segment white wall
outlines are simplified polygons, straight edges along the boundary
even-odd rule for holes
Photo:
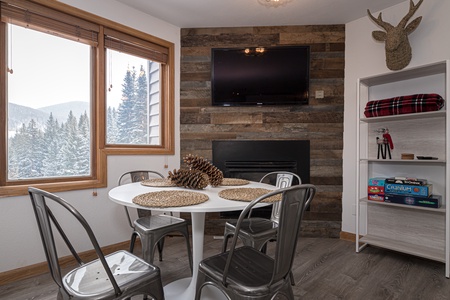
[[[133,169],[151,168],[165,174],[169,171],[179,167],[179,158],[180,154],[179,141],[179,59],[175,59],[175,105],[176,150],[174,155],[168,156],[108,156],[108,188],[98,189],[98,197],[92,197],[93,190],[86,190],[57,193],[74,205],[84,216],[90,224],[96,234],[100,244],[104,246],[129,240],[131,231],[127,223],[123,207],[108,200],[107,192],[116,185],[117,180],[121,173]],[[26,195],[21,197],[0,198],[0,272],[3,272],[45,261],[40,238],[30,200]],[[174,43],[176,47],[175,57],[180,58],[180,28],[154,18],[111,0],[98,0],[94,1],[78,0],[62,0],[62,2],[116,22],[120,23]],[[89,244],[81,242],[81,236],[80,241],[77,245],[81,251],[93,248]],[[170,168],[163,169],[166,162]]]
[[[353,215],[356,198],[355,186],[356,182],[355,174],[356,170],[356,147],[355,143],[356,137],[356,119],[357,113],[356,104],[357,78],[383,73],[390,72],[385,63],[384,44],[375,41],[372,37],[372,31],[381,29],[367,17],[359,19],[346,24],[346,48],[344,127],[343,182],[343,212],[342,231],[346,232],[355,233],[355,216]],[[412,67],[433,62],[445,60],[450,58],[450,40],[448,32],[450,28],[450,19],[447,15],[450,11],[450,1],[444,0],[425,0],[411,20],[419,16],[423,16],[420,26],[409,36],[412,49],[412,60],[408,67]],[[382,11],[384,20],[396,26],[408,11],[409,7],[409,0]],[[376,17],[379,12],[371,12]],[[416,4],[418,0],[413,0]]]

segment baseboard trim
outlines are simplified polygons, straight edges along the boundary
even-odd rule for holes
[[[44,274],[49,272],[47,261],[43,262],[0,273],[0,286],[21,280]],[[101,248],[104,254],[106,255],[119,250],[129,250],[129,241],[123,242],[107,246]],[[60,263],[62,268],[76,265],[76,260],[70,255],[60,259]],[[97,258],[96,252],[92,249],[79,254],[83,261],[89,261]],[[140,244],[140,240],[138,238],[135,245]]]
[[[340,239],[349,241],[354,242],[356,242],[356,234],[352,233],[346,232],[341,231],[340,234]]]

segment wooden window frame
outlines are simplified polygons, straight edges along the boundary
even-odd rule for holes
[[[174,154],[175,137],[174,118],[175,113],[174,86],[175,80],[174,69],[174,44],[164,40],[123,25],[53,0],[0,0],[2,2],[11,3],[19,5],[30,5],[46,12],[52,11],[59,16],[68,16],[77,20],[85,21],[89,24],[94,23],[96,29],[98,25],[98,40],[88,41],[93,46],[95,65],[92,71],[93,79],[92,111],[91,115],[92,121],[92,176],[77,178],[67,178],[23,180],[11,182],[7,180],[7,151],[6,147],[7,135],[7,114],[6,109],[0,109],[0,139],[5,142],[0,143],[0,197],[8,197],[28,194],[27,188],[31,185],[54,192],[107,187],[107,155],[169,155]],[[105,30],[118,33],[131,38],[134,42],[141,41],[160,50],[163,49],[164,55],[158,57],[165,60],[161,67],[161,116],[160,120],[161,136],[161,145],[106,145],[106,63]],[[7,103],[6,90],[6,74],[7,70],[6,53],[6,24],[2,21],[0,25],[0,70],[0,107],[5,108]],[[88,39],[85,34],[82,39]]]

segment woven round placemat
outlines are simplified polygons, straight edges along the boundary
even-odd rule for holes
[[[249,202],[259,197],[272,191],[267,189],[259,188],[237,188],[233,189],[228,189],[220,191],[219,194],[220,197],[228,200],[232,200]],[[281,200],[281,194],[267,198],[261,202],[275,202]]]
[[[187,191],[160,191],[156,192],[152,192],[139,195],[133,198],[132,202],[139,205],[143,206],[152,207],[172,207],[187,206],[199,204],[205,202],[209,199],[207,195],[202,193]]]
[[[244,179],[232,178],[224,178],[222,181],[221,186],[234,186],[245,185],[249,184],[249,181]]]
[[[177,186],[173,183],[172,183],[170,179],[166,178],[154,178],[152,179],[144,180],[140,183],[145,186],[156,187],[172,187]]]

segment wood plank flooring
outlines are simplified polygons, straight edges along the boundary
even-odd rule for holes
[[[293,288],[295,299],[315,299],[383,300],[387,299],[428,300],[450,299],[450,280],[444,276],[445,267],[443,263],[419,258],[374,247],[367,247],[361,253],[356,253],[354,243],[338,239],[320,238],[299,238],[297,253],[293,269],[296,284]],[[56,299],[56,287],[49,275],[47,274],[5,285],[0,286],[0,299],[11,300],[51,300]],[[189,276],[190,272],[187,262],[185,246],[183,238],[177,237],[171,237],[166,239],[163,262],[154,262],[161,268],[163,285],[180,278]],[[211,236],[205,236],[204,256],[209,256],[219,253],[222,241],[216,240]],[[274,253],[273,242],[268,246],[268,254]]]

